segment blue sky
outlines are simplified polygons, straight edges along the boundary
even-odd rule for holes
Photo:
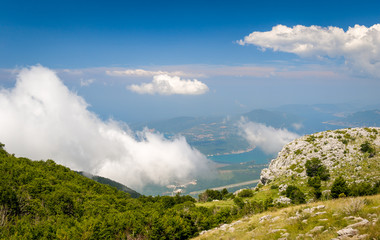
[[[262,52],[263,45],[255,40],[249,41],[243,46],[236,42],[254,32],[266,32],[280,24],[291,28],[296,25],[325,27],[332,26],[346,30],[356,24],[363,25],[368,28],[380,22],[380,2],[374,1],[165,1],[2,1],[0,11],[0,82],[2,87],[10,87],[14,84],[17,73],[10,71],[39,64],[54,70],[66,85],[81,96],[91,105],[90,109],[104,118],[113,117],[119,120],[130,122],[186,115],[195,116],[211,114],[231,114],[249,111],[255,108],[275,107],[284,104],[345,103],[376,104],[380,103],[378,74],[357,61],[378,62],[379,54],[357,60],[354,53],[343,50],[339,53],[318,51],[300,55],[281,42],[277,51],[273,51],[278,39]],[[197,80],[208,87],[199,88],[197,94],[146,92],[149,87],[155,88],[153,78],[163,73],[171,76],[166,81],[175,81],[171,78],[176,76],[183,80]],[[140,69],[150,72],[142,76],[134,74],[121,75],[107,74],[113,71],[122,71]],[[140,86],[140,92],[130,90],[132,85]]]
[[[256,53],[255,48],[245,49],[232,43],[253,31],[266,31],[275,25],[280,24],[293,26],[299,24],[304,25],[337,26],[344,28],[358,24],[370,26],[378,22],[380,14],[378,1],[344,1],[318,1],[318,5],[311,1],[162,1],[90,1],[19,1],[3,1],[0,11],[1,49],[2,57],[0,63],[2,67],[10,67],[39,64],[55,68],[78,68],[100,66],[126,66],[194,64],[248,64],[271,60],[275,58],[283,59],[289,56]]]

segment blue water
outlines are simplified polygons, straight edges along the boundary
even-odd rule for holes
[[[275,159],[275,155],[269,154],[264,153],[263,151],[258,148],[255,148],[255,149],[249,152],[237,154],[220,155],[216,156],[210,156],[208,157],[209,159],[219,163],[235,164],[238,163],[254,161],[256,165],[257,164],[268,164],[274,157]]]

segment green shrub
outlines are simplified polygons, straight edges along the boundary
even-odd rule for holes
[[[308,138],[306,140],[307,142],[312,143],[315,141],[316,137],[313,135],[312,135],[308,136]]]
[[[245,203],[244,203],[243,199],[239,197],[235,197],[233,201],[234,201],[234,202],[240,209],[244,208]]]
[[[338,198],[342,198],[346,197],[346,194],[344,193],[340,193],[338,197]]]
[[[305,164],[306,172],[307,176],[312,177],[319,176],[320,179],[324,181],[328,180],[330,176],[328,169],[323,165],[319,159],[315,157],[310,160],[307,160]]]
[[[252,190],[248,189],[246,189],[242,190],[242,191],[238,193],[238,197],[244,198],[245,197],[252,197],[253,195],[253,194]]]
[[[350,186],[349,191],[349,195],[352,196],[363,196],[376,194],[376,190],[375,189],[370,183],[366,182],[361,182],[359,183],[355,183]]]
[[[297,149],[294,153],[295,155],[299,155],[302,154],[302,149]]]
[[[267,209],[272,207],[274,206],[273,202],[273,198],[272,197],[268,197],[270,198],[265,199],[264,204],[264,209],[267,210]]]
[[[207,190],[198,196],[200,202],[204,202],[216,200],[222,200],[223,198],[223,196],[221,192],[217,190],[213,190],[207,189]]]
[[[278,185],[274,184],[273,185],[272,184],[270,188],[273,189],[278,189],[280,187]]]
[[[290,198],[294,204],[301,204],[306,202],[305,199],[305,195],[298,187],[291,185],[289,185],[285,191],[286,197]]]
[[[331,196],[334,198],[339,198],[342,193],[346,196],[348,195],[349,191],[346,181],[342,176],[339,176],[339,177],[335,179],[331,188]]]
[[[309,177],[308,181],[308,185],[313,188],[312,193],[315,197],[317,199],[319,199],[320,198],[322,194],[321,189],[321,181],[319,176],[314,176],[316,177]]]
[[[308,180],[308,184],[310,187],[317,188],[321,188],[321,180],[319,176],[314,176],[316,177],[310,177]]]
[[[367,140],[365,143],[361,144],[361,146],[360,151],[364,153],[369,153],[369,157],[373,157],[375,154],[375,150],[371,144],[371,142],[370,144]]]

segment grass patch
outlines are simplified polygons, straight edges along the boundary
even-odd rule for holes
[[[252,217],[242,219],[237,222],[224,226],[224,229],[214,229],[196,238],[197,239],[255,239],[259,240],[278,239],[285,236],[289,239],[318,239],[322,240],[335,238],[338,236],[337,231],[346,227],[351,224],[356,223],[356,221],[345,217],[353,216],[350,214],[355,214],[370,221],[370,224],[356,228],[360,234],[368,234],[367,239],[379,239],[380,233],[380,195],[354,198],[346,198],[293,206],[269,212],[265,212],[250,216]],[[310,212],[310,209],[321,205],[325,206]],[[347,207],[350,210],[346,212]],[[315,214],[319,212],[323,214]],[[310,233],[312,237],[308,236]]]

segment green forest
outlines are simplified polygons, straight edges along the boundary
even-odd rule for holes
[[[145,239],[187,239],[197,235],[201,231],[215,227],[223,223],[229,222],[245,214],[243,209],[237,207],[199,207],[195,205],[196,200],[189,196],[141,196],[137,198],[133,198],[127,193],[110,186],[96,182],[51,160],[43,161],[33,161],[26,158],[19,158],[6,152],[3,145],[0,146],[0,239],[7,239]]]

